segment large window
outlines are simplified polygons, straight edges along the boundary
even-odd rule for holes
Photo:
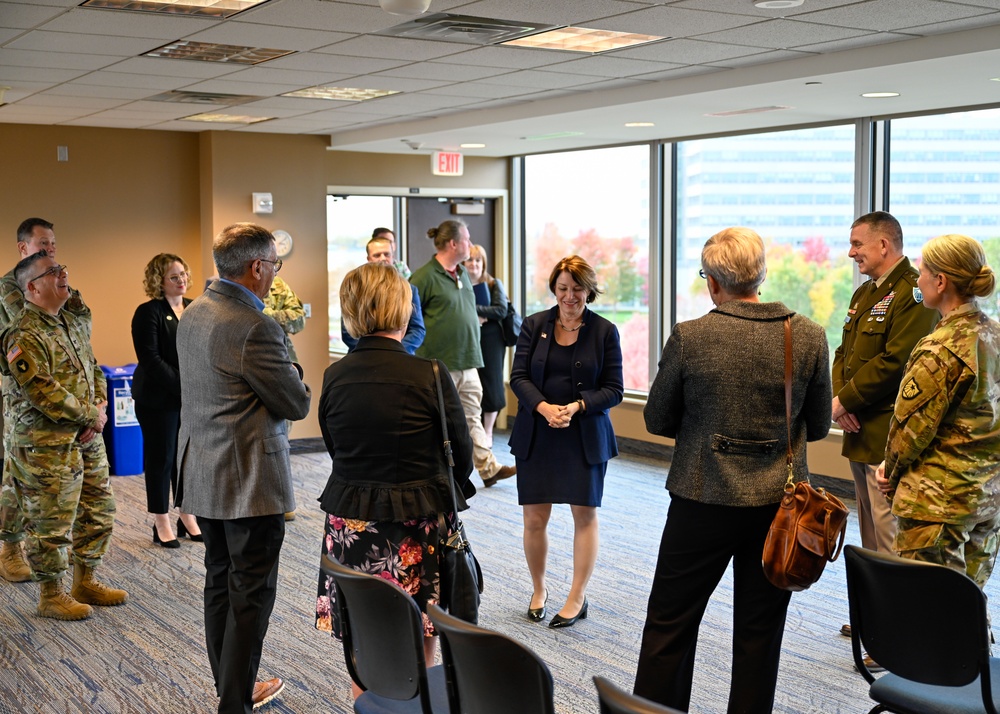
[[[928,239],[942,234],[955,233],[971,236],[984,245],[989,263],[996,271],[1000,268],[1000,132],[1000,109],[895,119],[890,122],[889,210],[902,224],[906,254],[918,262],[921,248]],[[997,294],[983,301],[983,307],[994,317],[998,315]]]
[[[347,350],[341,338],[341,311],[339,295],[340,286],[347,272],[366,261],[366,245],[375,226],[393,227],[393,196],[361,196],[327,196],[328,274],[329,296],[329,343],[331,352]]]
[[[640,146],[541,155],[526,157],[524,166],[525,216],[525,301],[527,315],[551,307],[555,301],[548,287],[548,279],[553,266],[563,257],[578,253],[593,266],[604,293],[590,308],[616,323],[621,334],[624,363],[624,382],[627,389],[647,391],[649,383],[649,146]]]
[[[677,322],[698,317],[713,309],[704,280],[699,277],[701,247],[710,236],[727,227],[744,226],[754,229],[765,240],[768,272],[761,290],[761,300],[777,301],[825,326],[830,345],[839,344],[843,321],[853,289],[853,263],[847,257],[850,226],[855,216],[854,195],[855,128],[851,126],[799,130],[680,142],[677,148],[676,271],[675,294]]]

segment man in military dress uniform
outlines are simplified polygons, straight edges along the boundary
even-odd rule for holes
[[[861,216],[852,224],[849,255],[858,265],[860,273],[871,278],[854,292],[845,318],[842,342],[835,352],[832,372],[833,394],[832,418],[844,430],[842,454],[848,458],[855,484],[858,517],[863,548],[891,553],[896,526],[889,505],[879,491],[875,479],[875,470],[884,459],[890,420],[894,403],[909,355],[918,340],[928,334],[937,320],[937,313],[923,307],[914,295],[918,274],[903,253],[903,234],[898,221],[887,212],[878,211]],[[845,625],[840,632],[849,636],[849,626]]]
[[[101,433],[106,423],[106,382],[91,350],[88,323],[62,310],[71,295],[66,269],[42,251],[20,261],[13,271],[27,303],[20,316],[1,336],[5,357],[0,366],[9,381],[8,400],[10,427],[6,468],[12,478],[16,498],[25,515],[26,548],[33,578],[42,584],[37,615],[65,620],[82,620],[92,613],[90,605],[118,605],[127,601],[127,593],[98,582],[93,573],[109,547],[116,510]],[[73,586],[69,595],[63,590],[62,577],[68,566],[67,546],[72,542],[74,564]],[[83,452],[86,444],[99,459],[85,464]]]
[[[0,490],[0,576],[12,582],[24,582],[30,580],[31,572],[23,552],[24,529],[22,513],[15,496],[12,482],[5,472]],[[52,223],[42,218],[33,217],[23,221],[17,229],[17,246],[21,259],[45,249],[50,258],[56,258],[56,241]],[[0,279],[0,332],[8,328],[15,319],[19,317],[24,307],[24,298],[21,288],[17,285],[13,268]],[[89,340],[91,313],[77,290],[71,289],[71,297],[63,309],[84,320]],[[0,418],[4,440],[0,444],[0,460],[5,452],[11,420]],[[6,395],[9,387],[5,379],[3,391]]]

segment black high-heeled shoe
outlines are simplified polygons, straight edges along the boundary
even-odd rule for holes
[[[180,543],[177,538],[167,541],[162,541],[159,536],[155,524],[153,527],[153,542],[163,547],[172,549],[180,547]]]
[[[543,621],[546,616],[546,606],[548,594],[546,589],[541,608],[529,608],[527,612],[527,616],[530,621],[537,622]]]
[[[573,617],[566,618],[558,614],[554,616],[549,624],[549,628],[561,628],[573,626],[578,620],[586,619],[588,614],[588,602],[585,596],[584,602],[579,612]]]
[[[193,534],[189,531],[180,518],[178,518],[176,531],[177,530],[178,537],[184,537],[185,535],[195,542],[203,542],[204,540],[202,533]]]

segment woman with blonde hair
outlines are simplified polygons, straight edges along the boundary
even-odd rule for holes
[[[138,363],[133,376],[132,391],[136,414],[143,436],[143,457],[148,512],[154,514],[153,542],[165,548],[177,548],[180,544],[172,529],[169,517],[170,495],[171,488],[177,501],[177,472],[176,463],[177,441],[180,422],[181,390],[176,343],[177,324],[190,300],[184,296],[190,284],[189,267],[182,258],[173,254],[161,253],[150,260],[145,269],[144,290],[150,300],[137,307],[131,325],[132,339]],[[188,535],[192,540],[203,541],[195,516],[181,513],[177,522],[178,535]]]
[[[483,388],[482,411],[482,424],[487,437],[492,443],[493,428],[499,412],[506,406],[504,387],[504,359],[506,350],[501,323],[508,311],[508,297],[501,282],[489,273],[486,252],[482,246],[473,243],[470,249],[470,256],[464,263],[472,283],[480,325],[480,342],[484,364],[478,371]]]
[[[1000,325],[983,313],[976,299],[992,295],[997,278],[987,264],[982,246],[969,236],[951,234],[932,238],[923,248],[918,284],[924,306],[942,314],[936,329],[918,342],[912,352],[896,400],[887,443],[886,459],[877,472],[878,487],[889,497],[898,523],[893,549],[904,558],[941,564],[967,574],[983,588],[990,576],[996,558],[1000,523],[1000,376]]]
[[[321,433],[332,460],[331,474],[319,501],[326,516],[321,553],[347,566],[392,581],[408,592],[425,613],[427,603],[440,604],[439,541],[453,534],[456,522],[443,441],[436,386],[431,360],[409,355],[401,344],[411,313],[411,293],[408,282],[390,265],[373,261],[348,272],[339,290],[346,330],[359,341],[353,351],[326,369],[319,406]],[[453,452],[458,510],[467,508],[466,499],[476,493],[469,479],[472,469],[472,444],[461,403],[447,368],[439,362],[448,433]],[[320,571],[315,627],[342,637],[332,580]],[[436,640],[434,627],[424,614],[426,662],[433,664]]]

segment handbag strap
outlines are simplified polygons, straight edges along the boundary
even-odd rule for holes
[[[436,388],[439,412],[441,422],[442,434],[444,438],[443,446],[453,507],[453,512],[457,515],[458,511],[454,477],[453,470],[454,462],[445,413],[445,407],[438,360],[434,359],[432,362],[432,367]]]
[[[791,432],[791,408],[792,386],[792,347],[791,316],[786,316],[784,323],[784,371],[785,405],[787,444],[786,458],[788,474],[786,485],[794,483],[793,459]]]

